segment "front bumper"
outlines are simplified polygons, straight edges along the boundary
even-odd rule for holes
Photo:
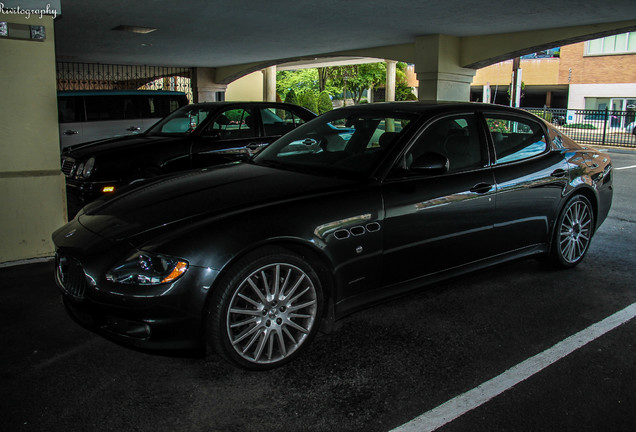
[[[104,274],[122,258],[127,256],[132,248],[126,242],[113,242],[102,238],[86,230],[76,220],[54,234],[56,247],[56,282],[61,291],[66,309],[73,319],[83,326],[114,341],[130,346],[143,349],[188,349],[201,347],[205,317],[205,303],[210,288],[219,271],[201,267],[190,266],[185,274],[173,283],[145,286],[124,285],[107,281]]]

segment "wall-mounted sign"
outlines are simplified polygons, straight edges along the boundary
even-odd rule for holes
[[[4,22],[0,22],[0,37],[4,38],[25,40],[42,41],[46,40],[46,30],[44,25],[29,25]]]
[[[36,26],[31,25],[33,26],[30,26],[31,35],[31,39],[34,40],[44,40],[46,36],[45,27],[40,25]]]

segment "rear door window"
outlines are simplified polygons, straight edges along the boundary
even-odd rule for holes
[[[259,136],[259,129],[257,119],[251,109],[233,108],[225,111],[218,115],[209,125],[204,133],[205,136],[211,136],[221,140],[232,139],[243,139]]]
[[[298,126],[304,123],[304,121],[290,110],[277,108],[264,108],[260,110],[263,123],[265,136],[278,136],[283,135]]]
[[[544,153],[547,149],[547,140],[544,134],[543,128],[537,123],[530,120],[508,115],[486,114],[485,116],[488,127],[495,149],[497,163],[506,163],[519,161],[530,158]]]

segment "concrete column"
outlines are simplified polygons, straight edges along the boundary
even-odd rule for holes
[[[212,102],[223,101],[225,98],[225,93],[227,89],[227,84],[219,84],[215,82],[215,76],[216,70],[213,68],[195,68],[193,74],[192,85],[193,95],[195,102]]]
[[[416,38],[415,44],[416,56],[415,70],[419,83],[418,96],[420,100],[445,101],[470,101],[470,85],[477,70],[460,67],[460,58],[461,50],[459,38],[445,35],[431,35]]]
[[[386,88],[385,101],[390,102],[395,101],[396,87],[396,67],[397,61],[391,60],[386,60]]]
[[[276,66],[272,66],[264,69],[265,80],[264,84],[265,90],[265,101],[272,102],[276,102],[276,70],[277,70]]]
[[[66,222],[65,178],[60,169],[60,154],[57,109],[54,28],[53,16],[47,16],[17,14],[0,16],[0,20],[13,25],[36,25],[45,27],[46,38],[41,41],[0,38],[0,80],[3,84],[0,108],[0,187],[2,191],[2,207],[0,211],[0,263],[52,256],[55,250],[51,240],[51,233]]]

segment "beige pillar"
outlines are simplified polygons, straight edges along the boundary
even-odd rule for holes
[[[393,60],[386,60],[386,88],[385,101],[390,102],[395,101],[396,87],[396,68],[397,62]]]
[[[272,102],[276,102],[276,66],[272,66],[264,69],[265,80],[264,84],[265,90],[265,101]]]
[[[2,191],[2,204],[0,208],[0,263],[51,256],[55,253],[50,234],[66,222],[65,179],[60,170],[60,154],[57,112],[54,25],[52,17],[33,14],[27,19],[26,15],[7,14],[0,17],[0,21],[28,29],[30,25],[44,26],[46,36],[44,41],[29,40],[26,30],[27,39],[0,38],[0,80],[3,84],[0,111],[0,187]]]
[[[459,38],[445,35],[431,35],[416,38],[415,46],[416,54],[416,60],[415,69],[419,83],[418,96],[420,100],[443,101],[470,101],[470,85],[476,72],[474,69],[462,68],[460,64],[461,47]]]
[[[227,84],[219,84],[215,82],[215,76],[216,70],[213,68],[195,68],[193,74],[192,85],[193,95],[195,102],[216,102],[225,100],[225,93],[227,89]]]

